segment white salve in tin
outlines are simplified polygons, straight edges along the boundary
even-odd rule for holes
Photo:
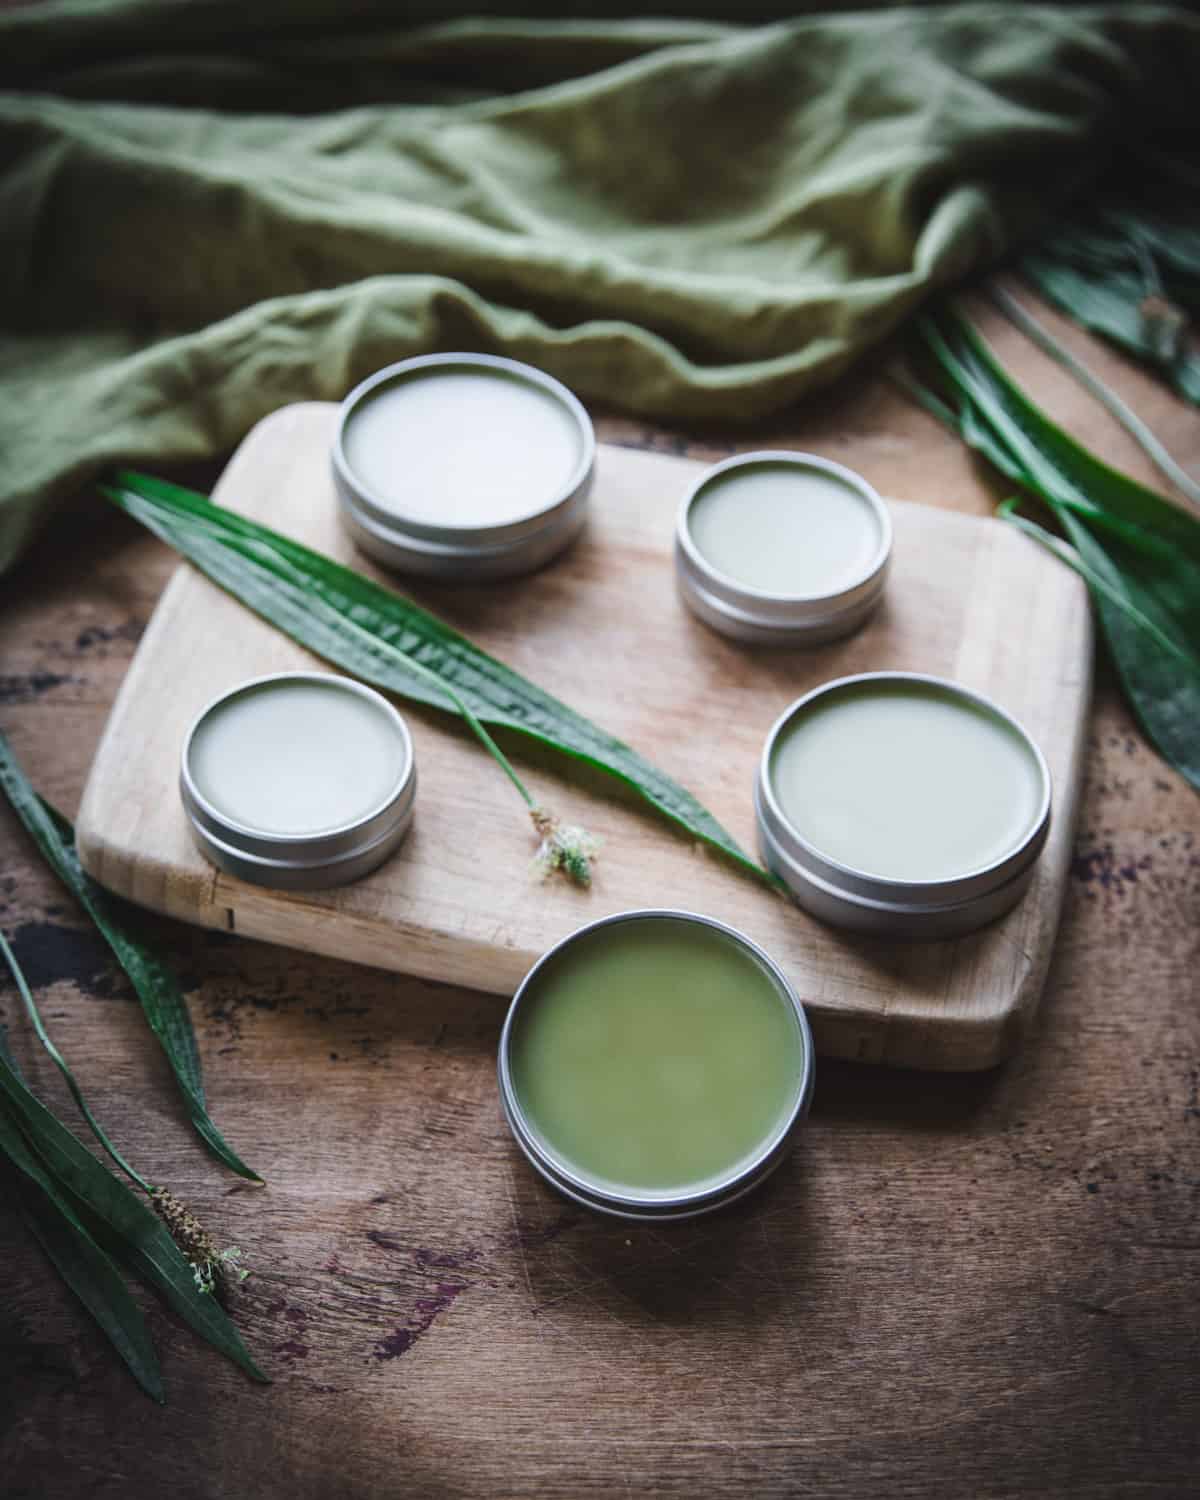
[[[580,464],[584,445],[579,426],[563,403],[549,392],[501,368],[424,367],[419,375],[383,383],[359,402],[345,424],[341,442],[347,465],[383,506],[408,520],[446,526],[479,527],[503,525],[528,517],[564,491]]]
[[[416,777],[412,741],[403,718],[383,696],[362,684],[330,673],[298,672],[253,679],[220,696],[196,718],[183,747],[179,788],[195,841],[206,857],[228,872],[255,883],[287,889],[313,889],[345,883],[371,871],[398,846],[413,818]]]
[[[789,823],[822,855],[852,869],[888,880],[947,881],[990,866],[1010,855],[1031,832],[1041,811],[1044,778],[1028,742],[1012,723],[976,701],[927,683],[877,681],[812,702],[778,737],[771,760],[771,786]]]
[[[806,694],[783,713],[767,737],[756,783],[755,801],[760,847],[767,866],[784,880],[799,905],[832,924],[882,935],[918,938],[956,936],[971,931],[1010,909],[1029,885],[1050,827],[1051,779],[1044,757],[1022,726],[994,702],[951,681],[915,673],[879,672],[835,680]]]
[[[449,581],[508,578],[541,566],[568,545],[584,526],[594,463],[594,433],[586,411],[566,386],[534,367],[500,357],[465,353],[422,356],[385,368],[356,387],[344,401],[330,458],[343,520],[356,543],[378,561],[402,571]]]
[[[717,631],[739,641],[767,645],[809,645],[832,640],[860,626],[881,600],[890,558],[892,527],[886,506],[865,479],[843,466],[814,455],[782,451],[764,451],[733,457],[704,472],[682,502],[676,526],[675,566],[678,589],[689,609]]]
[[[341,688],[338,678],[285,677],[269,680],[221,699],[200,721],[191,739],[188,764],[195,790],[225,818],[266,834],[307,836],[370,818],[393,796],[407,770],[409,753],[381,702]]]
[[[768,594],[800,597],[830,594],[860,581],[877,559],[884,538],[881,519],[861,491],[832,470],[789,462],[762,460],[750,466],[732,469],[700,490],[689,511],[690,537],[707,563],[738,583]]]

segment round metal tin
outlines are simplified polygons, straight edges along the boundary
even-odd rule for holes
[[[498,1054],[499,1089],[504,1114],[518,1145],[538,1174],[565,1196],[593,1211],[630,1221],[688,1219],[723,1207],[747,1194],[773,1171],[785,1157],[798,1127],[808,1115],[815,1081],[815,1059],[811,1033],[801,1001],[781,968],[759,947],[737,930],[712,918],[674,909],[639,909],[608,916],[581,927],[547,951],[528,972],[515,993],[503,1027]],[[799,1030],[803,1058],[795,1103],[781,1123],[766,1137],[752,1160],[709,1189],[674,1197],[625,1195],[603,1188],[573,1170],[543,1146],[525,1120],[512,1080],[510,1050],[514,1022],[525,996],[531,991],[540,972],[557,954],[581,938],[600,929],[647,919],[664,919],[696,924],[716,930],[751,954],[769,974],[784,1002],[792,1007]]]
[[[766,450],[729,458],[704,472],[683,500],[677,517],[675,555],[677,587],[685,604],[701,620],[728,638],[751,644],[785,646],[815,645],[846,635],[863,624],[882,598],[892,548],[892,524],[886,505],[865,479],[838,463],[807,453]],[[726,575],[708,561],[696,545],[689,526],[692,507],[707,487],[730,471],[768,464],[830,474],[854,490],[867,504],[879,525],[879,546],[860,575],[840,582],[831,591],[804,595],[773,594],[757,590]]]
[[[222,870],[250,883],[288,890],[320,889],[348,883],[369,873],[395,851],[412,823],[417,779],[412,740],[404,719],[389,701],[370,687],[332,673],[294,672],[267,675],[252,679],[217,697],[196,717],[186,736],[181,759],[180,792],[193,837],[201,852]],[[317,833],[290,834],[264,831],[224,814],[198,790],[189,760],[195,736],[208,717],[234,699],[273,683],[311,681],[370,701],[392,727],[403,752],[402,769],[388,796],[363,816]]]
[[[1051,811],[1051,777],[1043,754],[1022,725],[992,700],[947,679],[918,673],[883,671],[839,678],[819,687],[788,706],[769,732],[759,764],[754,796],[760,853],[767,867],[784,881],[798,905],[829,924],[870,934],[915,939],[955,937],[977,929],[1011,909],[1027,889],[1049,831]],[[1025,744],[1038,769],[1041,787],[1038,809],[1025,837],[1009,852],[992,863],[950,879],[935,881],[890,880],[857,870],[821,854],[789,823],[772,788],[770,768],[776,742],[788,725],[817,699],[868,682],[907,682],[928,684],[989,712],[1008,724]]]
[[[591,420],[579,400],[559,381],[532,366],[506,358],[470,353],[449,353],[416,357],[388,366],[360,383],[343,401],[332,450],[332,469],[343,521],[358,546],[385,566],[408,573],[444,580],[499,580],[537,569],[567,547],[584,526],[594,467],[595,441]],[[502,524],[467,526],[439,524],[404,515],[395,504],[363,483],[347,461],[344,440],[347,425],[358,407],[383,385],[417,378],[433,371],[499,371],[553,397],[572,421],[579,435],[580,455],[574,471],[559,491],[541,499],[529,513]]]

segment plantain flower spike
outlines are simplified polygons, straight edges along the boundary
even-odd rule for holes
[[[536,831],[540,837],[540,844],[534,856],[534,866],[544,880],[559,870],[576,884],[585,887],[591,883],[591,863],[599,851],[602,841],[582,827],[561,824],[556,817],[543,808],[534,806],[530,810],[530,816]]]
[[[191,1266],[197,1287],[203,1293],[213,1293],[225,1284],[227,1274],[233,1272],[238,1283],[245,1280],[250,1273],[239,1264],[243,1252],[235,1247],[220,1250],[208,1232],[192,1212],[168,1189],[156,1186],[149,1195],[155,1210]]]

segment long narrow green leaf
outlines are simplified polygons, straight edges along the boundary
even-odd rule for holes
[[[17,1210],[66,1285],[82,1303],[146,1393],[162,1405],[165,1399],[159,1362],[142,1315],[112,1260],[95,1242],[63,1196],[39,1190],[32,1182],[14,1179],[6,1185]],[[21,1140],[8,1118],[0,1118],[0,1149],[10,1161],[14,1159],[13,1139]],[[0,1177],[0,1202],[6,1180]]]
[[[1111,388],[1003,287],[994,284],[989,289],[990,298],[1006,317],[1045,353],[1064,369],[1124,427],[1168,481],[1195,506],[1200,505],[1200,485],[1173,457],[1146,422]]]
[[[246,1349],[237,1330],[212,1295],[198,1290],[191,1266],[154,1212],[95,1158],[28,1089],[4,1054],[0,1054],[0,1104],[20,1129],[41,1174],[36,1176],[19,1160],[13,1163],[41,1187],[49,1178],[81,1219],[80,1205],[110,1234],[105,1247],[162,1294],[169,1305],[199,1334],[254,1378],[266,1381]]]
[[[76,1104],[92,1133],[116,1165],[138,1186],[148,1194],[154,1191],[152,1187],[123,1156],[104,1130],[92,1111],[69,1066],[46,1029],[38,1007],[15,955],[2,932],[0,932],[0,953],[4,958],[21,997],[28,1016],[43,1047],[60,1071]]]
[[[1032,473],[1061,501],[1089,519],[1101,519],[1136,546],[1168,556],[1179,550],[1193,562],[1200,563],[1200,523],[1193,515],[1107,464],[1065,432],[1013,381],[973,327],[963,319],[958,320],[969,370],[993,397],[1009,428],[1010,442]]]
[[[1200,521],[1096,458],[1056,425],[1013,383],[971,326],[959,321],[960,351],[972,381],[978,416],[1016,457],[1026,485],[1061,515],[1064,510],[1078,518],[1089,541],[1081,547],[1095,570],[1117,581],[1137,613],[1152,621],[1190,663],[1171,678],[1142,660],[1117,662],[1135,709],[1154,740],[1160,731],[1150,728],[1162,717],[1163,751],[1181,769],[1200,760],[1200,747],[1187,729],[1187,708],[1193,696],[1189,685],[1200,671]],[[1170,702],[1146,716],[1149,698],[1161,699],[1168,687]],[[1096,598],[1107,634],[1106,612],[1112,601]],[[1130,621],[1121,619],[1120,632],[1125,635]],[[1174,700],[1183,693],[1183,710]],[[1065,528],[1075,541],[1075,526]]]
[[[258,1183],[262,1180],[225,1141],[208,1115],[196,1043],[186,1002],[171,971],[155,951],[133,933],[134,919],[122,909],[122,905],[89,878],[79,863],[72,825],[36,794],[4,735],[0,732],[0,785],[43,856],[90,916],[132,982],[147,1021],[159,1041],[178,1082],[192,1124],[214,1155],[238,1175]]]
[[[1109,468],[1057,427],[1009,378],[968,323],[947,311],[941,321],[949,336],[933,318],[921,318],[916,326],[931,352],[964,398],[959,427],[965,440],[982,452],[1007,475],[1081,512],[1089,521],[1143,549],[1170,560],[1177,537],[1188,550],[1199,545],[1189,529],[1194,523],[1171,505],[1123,474]]]
[[[147,1394],[160,1403],[165,1399],[157,1357],[142,1314],[111,1259],[97,1244],[70,1205],[30,1152],[22,1135],[5,1108],[0,1108],[0,1151],[19,1172],[0,1177],[0,1191],[7,1185],[15,1206],[70,1290],[79,1298]],[[15,1071],[15,1063],[0,1036],[0,1059]]]
[[[372,683],[440,710],[459,712],[447,695],[411,668],[408,657],[449,684],[481,722],[515,731],[597,769],[625,784],[667,818],[765,883],[774,881],[692,795],[636,752],[486,653],[432,614],[403,597],[268,528],[211,503],[201,495],[141,474],[122,472],[101,490],[112,502],[153,531],[243,603],[317,654]]]
[[[1073,557],[1056,551],[1088,581],[1103,632],[1135,715],[1158,750],[1200,790],[1200,521],[1096,458],[1053,423],[1013,382],[972,327],[963,319],[948,312],[938,319],[919,320],[918,333],[960,401],[959,428],[964,440],[986,455],[1002,472],[1051,509],[1074,548]],[[1030,524],[1003,507],[1002,514],[1028,531]]]
[[[1132,623],[1155,638],[1165,653],[1186,662],[1186,655],[1177,644],[1161,631],[1154,621],[1137,609],[1124,590],[1119,575],[1114,576],[1093,566],[1078,552],[1053,533],[1017,513],[1015,507],[1016,502],[1010,500],[1000,506],[997,513],[1082,577],[1095,593],[1103,594],[1109,603],[1126,615]],[[1059,507],[1052,507],[1064,525],[1069,524],[1069,517]]]
[[[1066,532],[1087,565],[1106,574],[1112,584],[1121,588],[1134,609],[1120,609],[1105,592],[1093,592],[1094,602],[1128,701],[1148,737],[1198,791],[1200,787],[1200,664],[1193,652],[1200,643],[1200,635],[1181,636],[1175,614],[1160,596],[1153,572],[1144,573],[1145,560],[1126,549],[1099,541],[1073,512],[1060,507],[1057,512]],[[1169,654],[1135,621],[1134,612],[1150,617],[1162,630],[1171,633],[1175,651]]]
[[[1196,212],[1200,176],[1191,160],[1143,148],[1122,157],[1101,187],[1081,206],[1076,205],[1018,260],[1019,271],[1041,294],[1084,327],[1105,337],[1156,372],[1186,398],[1200,405],[1200,357],[1190,345],[1182,313],[1200,311],[1200,219]]]
[[[959,420],[954,411],[926,385],[916,379],[910,372],[899,367],[888,371],[889,377],[896,386],[907,394],[949,431],[957,433],[959,428]]]
[[[1200,357],[1185,347],[1174,360],[1163,360],[1152,330],[1141,310],[1147,289],[1135,271],[1115,267],[1089,271],[1078,263],[1078,244],[1065,234],[1047,240],[1021,258],[1018,269],[1041,295],[1088,329],[1103,336],[1163,375],[1179,394],[1200,405]]]

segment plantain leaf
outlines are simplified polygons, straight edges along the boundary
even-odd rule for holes
[[[1178,645],[1162,632],[1150,618],[1137,609],[1127,594],[1119,575],[1114,578],[1110,570],[1095,567],[1078,551],[1055,534],[1017,513],[1015,499],[1009,499],[998,508],[998,516],[1007,520],[1083,578],[1095,594],[1101,594],[1137,626],[1156,638],[1166,654],[1187,660]],[[1057,507],[1052,507],[1066,529],[1071,518]]]
[[[60,1195],[38,1190],[31,1182],[14,1179],[0,1178],[0,1201],[3,1201],[5,1183],[20,1214],[69,1289],[78,1297],[146,1393],[162,1405],[165,1399],[160,1368],[144,1319],[112,1260],[92,1238],[69,1205]],[[13,1161],[10,1136],[18,1134],[7,1119],[0,1118],[0,1150]]]
[[[1075,260],[1079,252],[1077,237],[1063,234],[1047,240],[1020,259],[1019,270],[1041,295],[1090,331],[1101,334],[1133,356],[1156,369],[1188,400],[1200,405],[1200,357],[1185,347],[1171,360],[1163,357],[1141,308],[1147,294],[1143,279],[1134,271],[1114,266],[1101,272],[1084,270]]]
[[[142,1314],[113,1263],[88,1232],[68,1202],[32,1156],[19,1129],[4,1108],[0,1106],[0,1150],[18,1171],[0,1175],[0,1202],[5,1186],[27,1225],[63,1279],[99,1325],[144,1391],[161,1404],[165,1399],[158,1361]],[[16,1073],[16,1065],[0,1035],[0,1059]]]
[[[1200,563],[1200,521],[1139,483],[1105,464],[1062,430],[1011,380],[971,325],[953,312],[944,312],[940,324],[932,319],[918,320],[918,330],[961,395],[960,429],[966,440],[1011,477],[1023,476],[1029,485],[1085,516],[1091,523],[1125,539],[1137,549],[1169,561],[1180,560],[1190,583],[1192,566]],[[1190,588],[1184,587],[1186,597],[1196,604]]]
[[[158,1217],[133,1191],[111,1174],[29,1090],[13,1066],[7,1052],[0,1050],[0,1110],[19,1130],[28,1151],[10,1159],[28,1179],[66,1204],[77,1218],[85,1222],[92,1237],[103,1242],[103,1248],[161,1293],[168,1304],[199,1334],[257,1380],[267,1380],[248,1353],[236,1329],[213,1296],[198,1289],[191,1266]]]
[[[79,864],[72,825],[34,791],[5,736],[0,732],[0,785],[43,856],[91,917],[132,982],[147,1021],[159,1041],[178,1082],[191,1123],[214,1155],[240,1176],[256,1182],[261,1181],[224,1140],[208,1115],[196,1043],[186,1003],[173,975],[156,951],[136,935],[137,917],[90,879]]]
[[[145,475],[122,470],[102,490],[108,499],[171,545],[221,587],[309,649],[366,681],[438,709],[459,713],[456,703],[428,678],[430,673],[448,684],[480,722],[509,729],[600,770],[628,786],[666,818],[731,859],[740,869],[771,885],[772,879],[692,795],[636,752],[486,653],[431,613],[352,570],[261,525],[215,505],[199,494]]]
[[[1075,550],[1073,565],[1087,579],[1106,642],[1136,717],[1165,758],[1200,790],[1200,521],[1101,461],[1059,428],[1009,377],[968,322],[949,310],[917,323],[918,336],[958,398],[960,435],[1054,513]],[[1006,505],[1000,514],[1029,529]]]
[[[1186,313],[1200,311],[1200,220],[1196,213],[1200,174],[1187,157],[1144,150],[1122,157],[1101,188],[1050,228],[1017,262],[1019,271],[1042,295],[1083,326],[1102,335],[1160,374],[1184,397],[1200,405],[1200,358],[1188,342]]]

